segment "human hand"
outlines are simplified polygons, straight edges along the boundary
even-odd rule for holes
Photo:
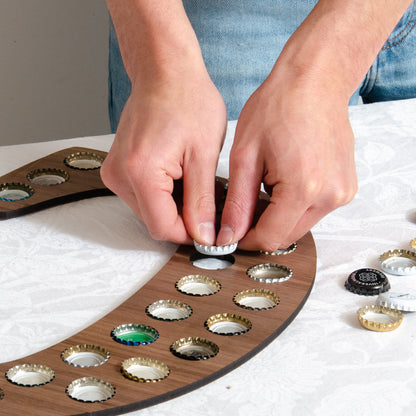
[[[235,138],[230,157],[230,180],[217,245],[225,245],[240,240],[239,247],[243,249],[274,251],[280,248],[285,248],[300,238],[325,215],[338,207],[351,201],[357,189],[354,156],[354,137],[348,118],[348,100],[330,96],[329,92],[313,88],[301,88],[295,83],[282,82],[277,89],[273,81],[268,79],[252,96],[245,105],[238,121]],[[252,229],[252,221],[261,182],[271,196],[269,204]]]
[[[182,73],[180,79],[160,80],[156,83],[134,84],[131,95],[124,108],[114,142],[101,168],[101,175],[105,185],[122,198],[147,227],[150,234],[154,239],[171,241],[181,244],[192,242],[192,238],[203,244],[212,245],[215,241],[215,198],[214,194],[215,176],[219,153],[225,136],[227,118],[224,102],[206,72],[191,71],[186,76]],[[183,178],[183,207],[177,206],[172,196],[174,181]]]

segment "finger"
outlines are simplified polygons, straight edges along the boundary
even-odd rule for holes
[[[230,177],[228,189],[221,221],[221,227],[217,239],[217,245],[228,245],[239,241],[247,232],[251,225],[261,183],[261,171],[256,168],[258,164],[253,161],[251,156],[247,157],[245,150],[236,150],[230,159]]]
[[[340,190],[330,192],[325,196],[320,195],[320,198],[298,198],[295,194],[285,190],[278,193],[278,187],[275,187],[270,203],[259,219],[254,228],[250,230],[239,245],[241,249],[254,250],[276,251],[274,250],[285,248],[302,237],[317,223],[327,214],[338,207],[347,203],[352,199],[355,192],[354,187],[348,192]],[[313,202],[319,200],[319,204]]]
[[[284,248],[286,243],[289,239],[290,233],[296,223],[298,216],[296,215],[285,216],[280,210],[273,206],[269,206],[260,218],[256,226],[248,231],[244,238],[240,241],[239,246],[241,249],[248,250],[262,250],[272,252],[278,249]]]
[[[274,227],[279,227],[278,221],[271,225],[267,216],[262,216],[256,226],[248,232],[244,238],[239,243],[239,248],[246,250],[262,250],[270,252],[280,249],[284,249],[304,236],[322,217],[328,213],[327,211],[323,212],[319,209],[315,208],[308,208],[300,218],[291,230],[288,222],[296,221],[296,216],[291,219],[287,218],[284,225],[279,228],[271,228]],[[279,215],[275,209],[270,209],[270,216],[273,217]]]
[[[139,206],[142,219],[152,237],[157,240],[162,240],[171,241],[180,244],[190,244],[192,241],[186,230],[185,225],[182,218],[179,214],[176,204],[172,196],[173,186],[173,180],[166,175],[164,179],[154,180],[144,180],[141,185],[135,188],[135,194],[138,206]]]
[[[218,158],[218,155],[205,155],[195,152],[185,161],[184,168],[183,182],[184,190],[184,199],[183,214],[186,228],[191,236],[198,242],[205,245],[214,245],[216,237],[215,222],[216,213],[215,198],[215,175]]]
[[[269,204],[260,217],[254,228],[250,229],[243,239],[239,242],[239,247],[246,250],[257,250],[274,251],[285,246],[290,238],[291,233],[309,206],[299,199],[297,199],[295,194],[285,190],[285,185],[277,184],[274,188]]]
[[[112,167],[116,164],[110,159],[111,155],[110,153],[105,160],[100,170],[101,179],[106,186],[108,188],[115,194],[125,202],[140,220],[142,220],[142,216],[140,210],[140,208],[137,202],[136,196],[131,187],[131,182],[125,175],[121,175],[121,169],[115,168]],[[116,171],[116,174],[112,173]],[[112,162],[113,164],[109,163]]]
[[[319,199],[319,203],[315,203],[306,210],[288,236],[286,240],[282,242],[282,247],[286,247],[302,237],[316,224],[325,216],[340,206],[348,204],[354,197],[357,190],[357,185],[354,179],[352,181],[344,186],[340,185],[336,187],[327,195]]]
[[[298,241],[300,239],[316,225],[322,218],[328,214],[331,210],[327,209],[323,209],[319,207],[310,207],[299,220],[295,227],[293,229],[288,236],[286,240],[282,241],[280,248],[285,248],[289,246],[294,242]]]

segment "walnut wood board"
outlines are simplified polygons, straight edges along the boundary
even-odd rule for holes
[[[99,168],[91,169],[79,169],[71,167],[65,164],[65,159],[71,155],[82,154],[91,154],[100,158],[104,159],[107,153],[101,151],[80,147],[72,147],[54,153],[23,166],[1,177],[0,178],[0,185],[11,184],[23,184],[32,188],[34,192],[29,198],[18,200],[8,201],[0,199],[0,219],[8,219],[46,208],[69,202],[96,196],[111,195],[112,193],[109,189],[105,187],[100,178]],[[61,171],[68,176],[68,180],[61,184],[48,186],[36,184],[30,181],[28,177],[31,172],[44,169]]]
[[[0,413],[11,415],[29,414],[46,416],[73,415],[112,415],[126,413],[159,403],[186,393],[209,383],[245,362],[275,339],[293,320],[306,302],[314,282],[316,267],[316,251],[312,235],[309,233],[297,242],[297,250],[285,255],[273,256],[262,253],[236,251],[233,255],[235,261],[230,267],[219,270],[205,270],[194,266],[190,259],[195,252],[193,247],[181,246],[171,259],[148,283],[121,305],[94,324],[68,339],[38,353],[10,362],[0,364],[0,371],[4,374],[15,365],[28,364],[42,364],[54,369],[55,378],[47,384],[41,386],[25,387],[10,383],[4,376],[0,379],[0,389],[5,393],[0,403]],[[170,368],[169,376],[158,382],[142,383],[127,379],[120,371],[121,362],[132,357],[147,357],[161,361]],[[103,402],[85,403],[70,398],[66,393],[66,387],[73,381],[82,377],[96,377],[111,383],[116,389],[115,396]],[[81,344],[93,344],[106,349],[110,354],[109,360],[100,366],[83,368],[68,365],[61,358],[61,352],[67,348]],[[219,349],[218,354],[206,360],[186,360],[172,354],[169,347],[177,340],[185,337],[200,337],[215,343]],[[124,345],[113,340],[111,333],[116,326],[130,323],[142,324],[156,329],[159,335],[157,340],[151,344],[134,346]],[[231,313],[249,320],[253,326],[242,335],[226,336],[210,332],[204,325],[209,317],[222,313]],[[267,310],[252,310],[240,307],[233,300],[234,295],[244,290],[257,288],[269,289],[279,297],[279,305]],[[168,299],[182,302],[192,307],[192,314],[186,319],[179,321],[164,321],[153,318],[146,313],[146,307],[156,301]],[[222,288],[215,294],[208,296],[191,296],[177,290],[175,284],[182,276],[203,274],[219,282]],[[246,272],[250,266],[266,263],[278,263],[292,269],[293,275],[289,280],[279,283],[261,283],[250,278]]]

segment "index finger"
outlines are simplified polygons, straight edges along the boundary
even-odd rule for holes
[[[291,238],[292,232],[304,214],[307,209],[300,201],[288,195],[282,190],[278,193],[277,185],[274,190],[273,194],[268,205],[253,228],[251,228],[240,242],[239,247],[246,250],[258,250],[260,249],[271,252],[286,247],[292,243]]]
[[[192,240],[186,230],[183,219],[178,210],[178,207],[172,195],[173,191],[173,180],[167,177],[162,184],[155,181],[144,181],[145,185],[135,189],[136,199],[140,209],[142,220],[145,224],[150,234],[154,239],[171,241],[180,244],[191,244]]]

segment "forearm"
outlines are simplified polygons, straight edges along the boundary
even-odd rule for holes
[[[189,66],[200,66],[203,62],[198,42],[180,0],[107,0],[107,5],[115,27],[123,60],[127,73],[134,84],[137,78],[146,81],[154,81],[160,78],[165,78],[175,73],[180,76],[182,71],[189,70]]]
[[[277,81],[282,73],[281,69],[289,71],[296,77],[308,84],[308,82],[315,83],[318,78],[323,85],[317,85],[344,97],[348,100],[350,96],[357,88],[389,35],[412,0],[320,0],[308,17],[289,40],[271,74],[271,79]]]

